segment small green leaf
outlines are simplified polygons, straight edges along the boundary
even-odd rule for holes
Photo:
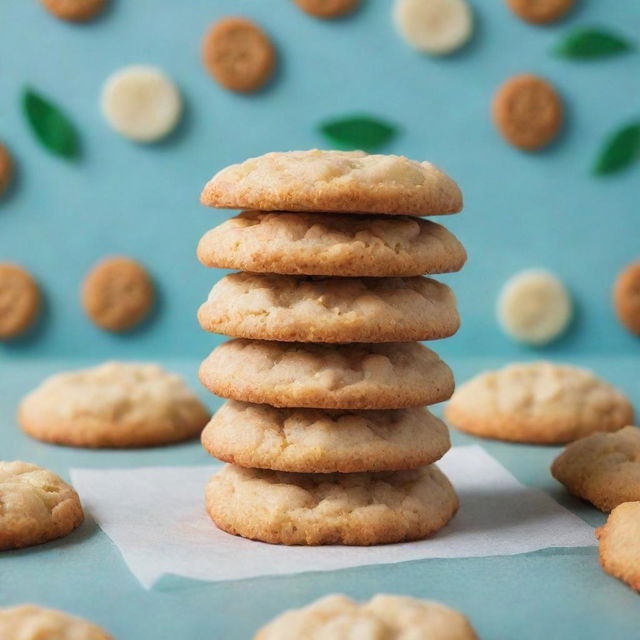
[[[53,104],[33,90],[28,88],[24,91],[22,105],[26,118],[34,134],[41,144],[55,154],[68,158],[76,157],[79,149],[77,133],[74,127],[67,117]]]
[[[615,34],[604,30],[593,28],[577,28],[571,32],[555,47],[554,52],[558,55],[569,58],[582,59],[590,59],[615,55],[632,50],[633,46],[630,42]]]
[[[639,159],[640,159],[640,121],[636,121],[625,126],[615,131],[606,141],[601,150],[594,167],[594,173],[600,175],[604,175],[620,171]]]
[[[397,127],[369,116],[361,115],[326,121],[319,126],[320,131],[333,143],[341,149],[361,149],[367,151],[374,151],[389,141],[397,132]]]

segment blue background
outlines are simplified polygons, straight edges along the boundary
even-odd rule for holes
[[[46,318],[31,336],[0,348],[9,357],[117,357],[202,356],[222,338],[204,334],[196,327],[195,312],[220,274],[201,267],[193,255],[198,237],[228,214],[199,206],[198,195],[207,178],[224,166],[267,151],[328,146],[315,128],[319,120],[365,111],[400,125],[403,131],[384,151],[430,160],[446,169],[462,185],[466,202],[464,214],[442,219],[468,247],[470,258],[464,272],[448,277],[459,298],[464,327],[457,336],[435,346],[443,354],[503,354],[509,358],[527,350],[504,337],[494,319],[495,298],[504,280],[518,269],[541,266],[557,272],[574,294],[579,312],[570,334],[545,351],[555,354],[620,353],[638,349],[638,341],[617,325],[610,303],[610,288],[617,271],[639,255],[640,166],[603,180],[589,174],[604,135],[640,113],[640,55],[636,53],[593,62],[572,62],[551,56],[551,48],[572,25],[603,25],[635,39],[640,31],[640,5],[637,0],[583,1],[567,21],[543,29],[520,22],[498,1],[474,2],[477,26],[474,40],[461,52],[447,59],[432,59],[413,51],[397,36],[390,18],[391,1],[369,0],[350,19],[322,22],[300,12],[290,0],[156,0],[114,1],[110,11],[94,23],[78,26],[52,19],[35,0],[3,0],[0,10],[0,137],[10,145],[19,163],[19,181],[9,198],[0,203],[0,260],[12,260],[27,266],[41,282],[48,299]],[[168,140],[152,146],[137,145],[110,131],[98,107],[101,84],[112,71],[135,62],[159,65],[178,81],[187,109],[179,130]],[[77,301],[80,282],[95,260],[112,253],[129,254],[146,264],[157,281],[162,300],[155,318],[129,336],[115,336],[100,331],[86,319]],[[215,84],[200,64],[200,39],[210,23],[227,14],[243,14],[258,21],[274,39],[280,56],[277,76],[267,89],[253,96],[232,95]],[[510,75],[523,71],[543,74],[559,88],[567,107],[567,127],[558,142],[542,153],[524,154],[506,144],[495,131],[488,114],[493,91]],[[34,87],[66,109],[83,136],[83,156],[72,163],[51,156],[31,137],[19,108],[19,97],[26,84]]]

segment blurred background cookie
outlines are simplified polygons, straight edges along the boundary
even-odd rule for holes
[[[640,336],[640,261],[630,264],[621,272],[615,282],[613,292],[613,301],[616,314],[620,322],[627,330],[636,335]]]
[[[14,173],[14,164],[13,159],[9,150],[4,144],[0,143],[0,199],[9,187],[13,179]]]
[[[325,19],[332,19],[340,17],[353,12],[359,4],[361,0],[294,0],[295,4],[306,13],[315,17]]]
[[[575,0],[505,0],[507,5],[515,15],[527,22],[535,24],[546,24],[557,21],[562,18],[571,10],[575,3]]]
[[[107,4],[109,0],[40,0],[46,9],[53,15],[63,20],[75,22],[83,22],[91,20],[102,12]]]
[[[31,275],[24,269],[17,265],[9,263],[0,263],[0,340],[9,340],[19,336],[35,323],[41,306],[41,295],[39,287]]]

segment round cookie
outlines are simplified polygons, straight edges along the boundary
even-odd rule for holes
[[[448,366],[432,351],[417,343],[328,345],[238,340],[233,340],[218,346],[200,366],[199,377],[204,386],[217,395],[235,400],[259,404],[264,403],[276,407],[299,407],[333,409],[395,409],[434,404],[448,399],[454,391],[453,376]]]
[[[246,19],[238,17],[227,17],[214,24],[207,32],[202,44],[202,60],[205,67],[212,77],[222,86],[236,92],[246,93],[258,90],[271,78],[276,64],[276,51],[267,34],[254,23]]]
[[[640,261],[629,264],[620,274],[615,283],[613,291],[613,297],[615,312],[621,324],[633,334],[640,336]]]
[[[149,314],[153,306],[155,294],[153,284],[146,270],[138,262],[126,257],[116,256],[105,259],[94,266],[83,282],[81,294],[82,304],[89,318],[100,328],[113,332],[124,332],[141,323]]]
[[[400,639],[457,640],[477,640],[477,636],[466,617],[457,611],[436,602],[421,600],[405,596],[377,594],[370,600],[360,605],[344,595],[332,595],[326,596],[301,609],[286,611],[257,632],[253,640],[299,640],[303,638],[318,640],[332,640],[336,638],[358,638],[394,640]]]
[[[26,331],[36,321],[41,305],[41,295],[38,285],[28,272],[16,265],[9,263],[0,263],[0,340],[7,340],[17,337]]]
[[[21,401],[18,412],[19,423],[25,432],[36,439],[63,445],[82,447],[108,447],[115,448],[157,446],[185,440],[198,436],[209,419],[209,412],[179,376],[172,374],[153,364],[109,362],[93,368],[57,374],[48,378]]]
[[[7,190],[13,179],[14,173],[14,163],[11,155],[7,147],[0,143],[0,199]]]
[[[596,530],[596,535],[599,540],[599,559],[604,571],[623,581],[636,591],[640,591],[640,502],[634,501],[618,505],[611,513],[605,525]]]
[[[40,0],[48,12],[60,19],[75,22],[81,22],[88,21],[92,19],[102,12],[107,3],[107,0]]]
[[[514,146],[524,150],[534,151],[548,145],[558,134],[562,126],[564,109],[560,97],[552,86],[542,78],[529,74],[522,74],[510,78],[499,88],[494,97],[492,110],[495,124],[498,130],[505,139]]]
[[[590,502],[602,511],[608,512],[622,503],[640,500],[640,427],[628,426],[613,433],[596,433],[572,443],[554,460],[551,469],[552,475],[567,488],[570,493]]]
[[[373,411],[330,411],[314,409],[279,409],[266,405],[250,404],[229,400],[215,415],[202,433],[202,445],[214,457],[240,466],[294,472],[317,473],[380,471],[410,469],[436,462],[449,450],[450,444],[447,426],[425,408]]]
[[[298,474],[246,468],[227,465],[210,479],[205,491],[206,507],[214,523],[225,532],[269,543],[293,545],[315,545],[336,544],[365,546],[423,539],[443,528],[458,510],[458,498],[448,479],[435,465],[404,471],[349,474]]]
[[[506,0],[506,3],[513,13],[525,21],[534,24],[547,24],[558,20],[565,16],[574,5],[576,0]]]
[[[482,373],[458,388],[445,409],[445,419],[461,430],[478,436],[508,441],[538,444],[557,444],[572,441],[599,431],[615,431],[633,422],[634,411],[626,397],[611,385],[595,377],[590,371],[567,365],[559,365],[548,362],[514,363],[499,370]]]
[[[371,154],[360,151],[326,151],[314,149],[306,151],[272,152],[223,169],[206,184],[201,196],[202,204],[216,208],[249,209],[272,211],[310,211],[314,212],[400,214],[421,216],[458,213],[462,208],[462,195],[456,183],[442,171],[429,162],[416,162],[402,156]]]
[[[243,213],[226,221],[205,234],[198,245],[198,258],[205,266],[261,273],[328,276],[371,277],[412,276],[425,274],[454,272],[461,269],[466,260],[466,251],[454,235],[437,223],[412,217],[370,216],[354,216],[337,214],[252,212]]]
[[[73,488],[52,472],[35,465],[20,461],[10,462],[0,462],[0,546],[0,550],[16,549],[44,543],[65,536],[70,533],[82,523],[84,516],[78,495]]]
[[[294,0],[295,4],[306,13],[315,17],[323,19],[332,19],[340,17],[353,12],[359,4],[361,0]]]
[[[0,637],[9,640],[115,640],[106,631],[87,621],[60,611],[45,608],[34,605],[21,605],[15,607],[0,609]]]
[[[459,327],[455,296],[449,287],[432,279],[420,277],[404,278],[330,278],[318,279],[279,275],[255,274],[241,272],[225,276],[212,289],[207,300],[198,310],[198,320],[204,330],[234,337],[265,340],[331,343],[364,342],[402,342],[437,339],[453,335]]]

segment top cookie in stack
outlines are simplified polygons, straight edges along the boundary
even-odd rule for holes
[[[462,196],[455,182],[434,166],[402,157],[315,150],[268,154],[222,170],[204,187],[201,202],[212,207],[249,209],[205,234],[200,242],[197,255],[205,266],[242,270],[218,281],[197,314],[203,329],[238,338],[217,348],[202,364],[199,377],[208,389],[231,400],[217,413],[203,433],[203,445],[212,455],[231,463],[213,478],[207,489],[207,507],[215,523],[226,531],[265,541],[290,544],[373,544],[423,538],[445,525],[457,508],[457,497],[445,476],[432,464],[450,448],[446,426],[421,406],[446,400],[454,390],[451,372],[435,353],[415,341],[446,338],[460,326],[454,296],[447,286],[422,275],[458,271],[466,261],[466,252],[457,239],[442,226],[416,216],[453,214],[462,208]]]

